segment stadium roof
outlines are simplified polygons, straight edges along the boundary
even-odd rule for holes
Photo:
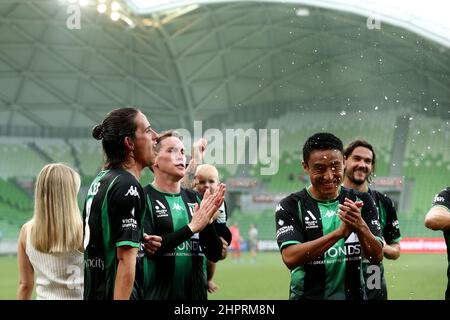
[[[110,109],[134,104],[149,114],[157,129],[176,127],[190,128],[194,120],[215,118],[225,122],[234,122],[244,114],[251,119],[259,119],[257,108],[267,105],[274,108],[273,117],[278,111],[277,106],[286,105],[296,108],[310,107],[334,110],[409,107],[434,115],[447,116],[450,109],[450,56],[448,27],[427,15],[433,10],[437,17],[449,12],[439,7],[444,1],[428,1],[421,13],[411,0],[407,8],[400,7],[401,16],[393,15],[395,6],[386,1],[365,1],[366,5],[350,1],[242,2],[202,3],[198,6],[179,7],[180,1],[153,13],[134,12],[122,2],[126,14],[134,23],[134,29],[121,21],[112,21],[108,15],[99,13],[92,1],[81,9],[81,28],[72,30],[67,27],[70,13],[67,0],[1,0],[0,5],[0,134],[20,135],[24,128],[35,128],[33,134],[50,133],[49,128],[62,128],[62,133],[70,132],[70,128],[89,127],[101,120]],[[381,15],[380,28],[368,27],[367,13]]]
[[[450,2],[446,0],[431,0],[427,1],[419,0],[368,0],[366,1],[354,0],[249,0],[245,2],[263,2],[313,6],[354,13],[366,17],[375,17],[383,21],[406,29],[434,40],[450,48],[450,20],[447,15],[450,11]],[[186,6],[201,4],[210,4],[240,2],[235,0],[124,0],[136,14],[147,14],[170,10]]]

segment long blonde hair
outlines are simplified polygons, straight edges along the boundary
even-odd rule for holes
[[[34,215],[31,221],[31,228],[30,233],[32,245],[39,251],[46,253],[62,253],[82,248],[82,221],[77,200],[77,195],[80,188],[80,177],[78,173],[68,166],[61,163],[53,163],[45,166],[40,172],[36,181]]]

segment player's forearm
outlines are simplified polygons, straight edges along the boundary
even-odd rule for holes
[[[185,174],[181,181],[181,186],[184,188],[188,189],[192,189],[192,184],[194,180],[197,167],[197,163],[193,156],[188,166],[186,169]]]
[[[395,260],[399,258],[400,256],[400,245],[397,243],[396,243],[389,245],[390,244],[385,244],[383,247],[383,251],[384,257],[391,260]]]
[[[340,230],[336,230],[318,239],[304,243],[291,245],[288,247],[282,250],[282,257],[284,262],[289,269],[293,269],[299,266],[307,263],[314,260],[325,253],[325,251],[334,245],[337,241],[344,236],[338,231]]]
[[[129,300],[130,298],[134,283],[135,278],[136,260],[138,249],[133,247],[127,246],[117,247],[117,256],[118,262],[116,276],[114,286],[114,291],[113,300]]]
[[[135,277],[135,264],[130,261],[126,262],[122,260],[122,261],[119,260],[115,282],[114,293],[114,300],[129,300],[130,298],[134,283]]]
[[[215,272],[216,267],[216,263],[213,262],[208,260],[207,263],[207,280],[210,281],[213,279]]]
[[[379,240],[374,236],[366,225],[366,226],[357,231],[358,238],[360,242],[363,254],[368,259],[371,264],[377,264],[382,261],[383,257],[383,247]]]
[[[166,234],[161,236],[162,239],[161,244],[159,251],[164,252],[171,251],[179,245],[186,241],[192,237],[194,233],[191,230],[188,225],[187,225],[174,232]]]

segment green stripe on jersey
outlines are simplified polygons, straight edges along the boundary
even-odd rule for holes
[[[182,292],[185,292],[184,284],[189,283],[188,278],[192,272],[192,255],[190,247],[191,239],[189,239],[176,247],[175,252],[175,268],[173,280],[173,288],[176,288]],[[169,205],[173,223],[173,230],[176,231],[187,225],[189,221],[188,213],[185,205],[180,195],[170,195],[166,194],[165,198]]]
[[[345,284],[346,266],[345,243],[344,239],[340,239],[331,247],[325,252],[325,259],[324,259],[326,274],[326,282],[324,297],[326,299],[345,299]],[[323,235],[326,235],[338,229],[342,223],[338,215],[339,208],[338,207],[339,201],[337,200],[333,202],[317,202],[321,214],[323,229]]]
[[[106,192],[102,206],[102,227],[104,246],[105,259],[106,283],[114,283],[115,281],[117,265],[116,260],[116,250],[114,245],[111,239],[111,230],[109,220],[108,209],[108,205],[107,201],[109,192],[111,188],[115,183],[116,179],[120,176],[116,176],[111,183],[110,183]]]
[[[304,284],[305,274],[304,265],[302,265],[298,267],[291,271],[291,276],[290,289],[291,299],[295,299],[299,297],[303,297],[304,293]]]

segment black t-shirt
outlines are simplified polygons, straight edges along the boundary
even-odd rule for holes
[[[341,187],[337,198],[329,201],[320,201],[313,198],[306,188],[281,200],[276,209],[276,230],[277,241],[281,251],[289,245],[305,243],[319,238],[339,228],[342,223],[338,215],[338,204],[343,203],[346,197],[353,200],[361,199],[364,203],[361,213],[370,230],[381,242],[380,233],[380,228],[377,211],[373,200],[368,193],[361,193]],[[356,233],[352,233],[345,239],[340,239],[322,255],[314,260],[299,266],[291,271],[290,299],[365,299],[365,294],[361,263],[361,246]]]
[[[145,201],[142,187],[132,174],[120,168],[101,171],[94,180],[89,189],[85,203],[83,213],[84,237],[84,299],[88,300],[97,299],[112,299],[113,297],[118,260],[117,259],[116,248],[122,246],[129,246],[139,248],[142,237],[142,221],[145,210]]]

